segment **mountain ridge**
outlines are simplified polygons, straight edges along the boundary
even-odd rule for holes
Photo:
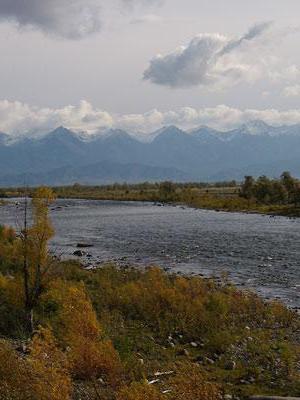
[[[165,127],[154,133],[151,141],[141,141],[128,132],[120,129],[111,129],[90,138],[61,126],[45,135],[33,137],[25,137],[10,141],[9,135],[0,133],[0,185],[11,185],[23,174],[43,184],[43,177],[47,180],[47,184],[56,181],[55,174],[61,168],[67,168],[69,172],[63,184],[84,180],[81,171],[88,169],[88,181],[100,184],[114,179],[118,181],[155,180],[185,180],[202,181],[242,179],[245,174],[261,175],[286,170],[290,166],[294,175],[300,177],[300,125],[273,127],[261,121],[253,121],[236,129],[224,132],[204,126],[188,132],[173,125]],[[106,175],[96,173],[99,162],[111,166],[113,174],[105,167]],[[137,174],[133,165],[139,166],[143,173]],[[127,169],[127,175],[122,175],[123,168]],[[92,165],[94,165],[95,173],[93,177]],[[115,168],[119,168],[118,174]]]

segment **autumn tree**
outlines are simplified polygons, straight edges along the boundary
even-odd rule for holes
[[[21,250],[23,261],[23,276],[26,322],[28,331],[32,332],[34,328],[33,319],[33,311],[38,302],[40,296],[51,274],[51,267],[53,264],[53,259],[49,256],[48,249],[48,241],[54,236],[54,230],[49,215],[49,207],[55,198],[53,191],[45,186],[36,190],[32,199],[32,215],[33,223],[31,227],[28,227],[28,218],[27,214],[28,210],[27,197],[25,200],[24,227],[21,233]]]

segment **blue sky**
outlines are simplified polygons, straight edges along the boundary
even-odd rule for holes
[[[300,123],[300,54],[298,50],[300,35],[300,3],[296,0],[253,0],[249,2],[238,0],[81,0],[27,0],[2,0],[0,4],[0,41],[1,67],[0,130],[10,133],[25,133],[35,130],[46,130],[62,124],[74,129],[93,132],[101,128],[117,127],[148,132],[166,124],[173,123],[185,127],[207,124],[221,128],[226,128],[256,118],[275,124],[286,124]]]

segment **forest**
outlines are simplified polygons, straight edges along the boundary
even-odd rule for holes
[[[24,201],[24,220],[18,233],[8,226],[0,227],[0,400],[186,400],[245,399],[253,395],[279,395],[300,396],[300,319],[298,314],[277,301],[266,301],[252,292],[234,287],[225,275],[218,279],[167,274],[157,266],[141,269],[131,267],[119,268],[112,264],[100,265],[88,272],[79,262],[62,260],[48,251],[48,243],[55,233],[49,214],[49,207],[55,200],[54,190],[40,187],[32,192],[32,202]],[[243,200],[252,200],[261,181],[249,182],[247,178],[241,193],[245,196],[249,186],[251,195]]]

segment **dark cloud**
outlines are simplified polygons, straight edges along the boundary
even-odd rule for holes
[[[245,42],[254,40],[257,37],[263,34],[272,24],[272,22],[262,22],[264,23],[257,24],[250,28],[247,33],[237,40],[230,41],[222,50],[220,54],[221,55],[225,55],[223,54],[229,53],[240,46]]]
[[[230,58],[230,55],[241,47],[243,43],[249,43],[264,33],[270,24],[264,23],[253,27],[244,35],[239,39],[231,41],[227,38],[218,34],[202,34],[194,38],[187,46],[179,48],[172,53],[165,56],[159,55],[152,59],[148,68],[144,73],[144,79],[156,84],[177,88],[190,87],[200,85],[207,86],[214,85],[221,81],[236,82],[250,74],[251,65],[242,63],[234,57]]]
[[[0,20],[14,22],[21,27],[29,27],[36,28],[46,33],[73,40],[80,39],[101,30],[102,24],[102,9],[108,5],[113,6],[115,4],[119,6],[127,6],[137,4],[148,4],[156,2],[156,0],[0,0]]]

